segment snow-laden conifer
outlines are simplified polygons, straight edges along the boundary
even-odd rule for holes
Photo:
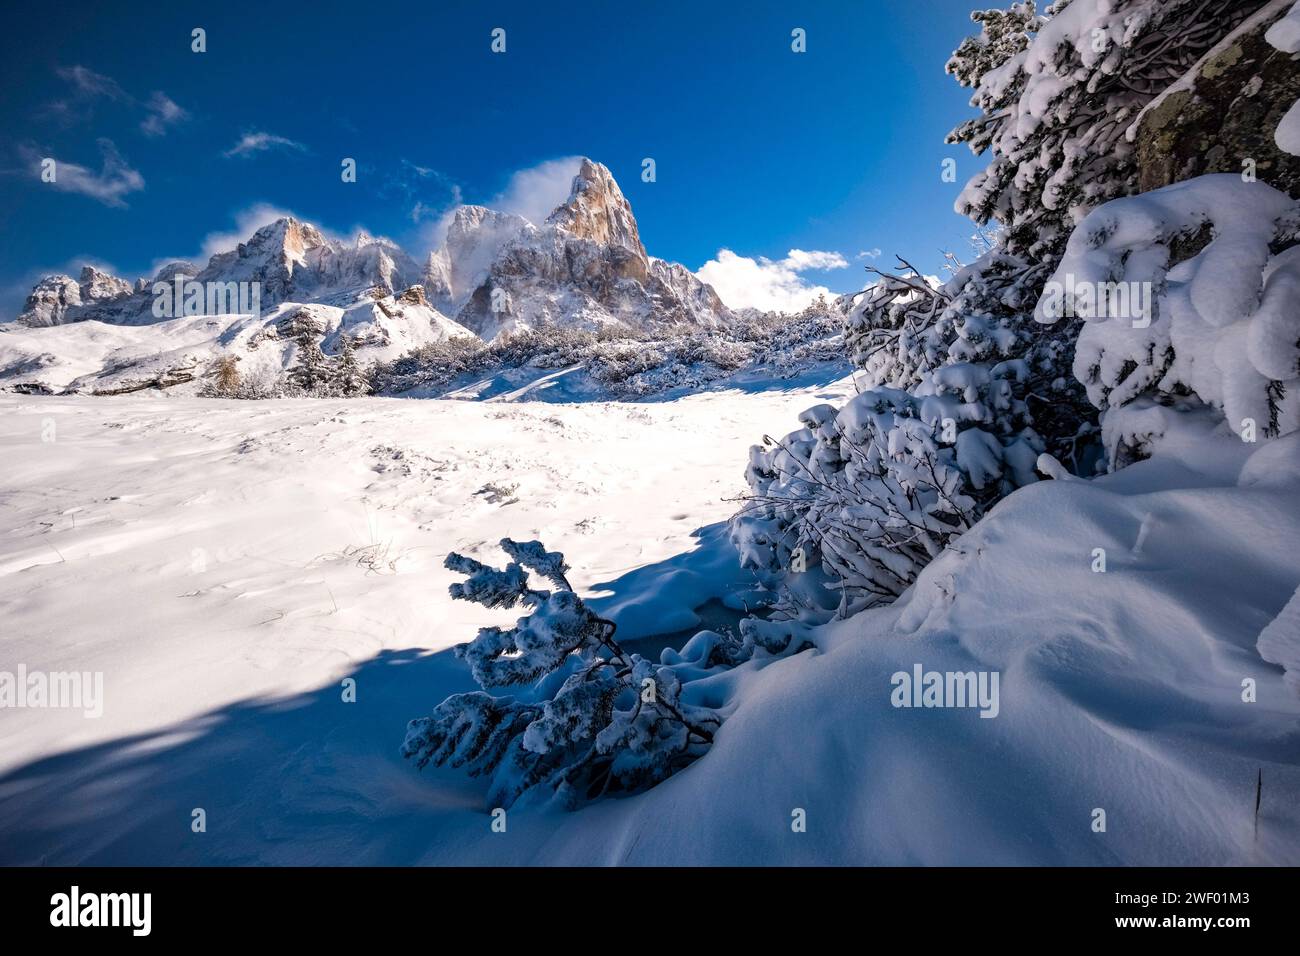
[[[738,662],[754,650],[735,640],[694,641],[680,652],[664,651],[664,663],[656,664],[621,647],[614,638],[617,625],[595,613],[568,585],[564,555],[546,550],[540,541],[517,542],[507,538],[500,545],[513,560],[502,570],[453,552],[445,565],[467,578],[450,586],[450,595],[492,608],[526,607],[530,611],[510,628],[482,627],[474,640],[455,649],[484,691],[448,697],[428,716],[410,722],[401,752],[419,765],[444,764],[491,776],[489,806],[507,806],[527,793],[554,793],[569,807],[608,792],[630,792],[652,785],[693,761],[707,749],[722,719],[715,711],[692,701],[685,685],[713,669]],[[530,569],[556,586],[554,591],[530,588]],[[494,696],[491,691],[507,687],[517,690],[513,696]]]

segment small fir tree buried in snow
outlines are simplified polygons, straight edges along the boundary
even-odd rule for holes
[[[493,608],[528,607],[531,612],[510,628],[486,627],[455,651],[484,691],[449,696],[429,716],[411,720],[401,752],[422,768],[429,763],[464,768],[472,775],[490,775],[489,805],[507,807],[529,792],[554,793],[568,807],[608,793],[632,792],[652,786],[693,761],[709,747],[722,719],[714,710],[691,703],[683,686],[713,668],[732,665],[752,653],[753,647],[708,631],[700,632],[680,652],[664,651],[660,665],[625,650],[614,640],[615,624],[593,612],[569,585],[563,554],[546,551],[540,541],[518,542],[506,538],[500,545],[512,560],[501,570],[456,553],[449,554],[445,566],[468,577],[450,587],[451,596]],[[550,582],[556,590],[532,589],[529,570]],[[494,696],[489,690],[519,687],[516,696]]]

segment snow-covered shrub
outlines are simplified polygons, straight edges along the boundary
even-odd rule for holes
[[[197,393],[200,397],[246,400],[258,400],[289,397],[297,393],[285,375],[269,368],[256,368],[247,372],[239,370],[237,357],[228,353],[214,361],[199,386]]]
[[[372,373],[372,387],[376,394],[396,394],[418,388],[436,388],[447,384],[461,375],[483,371],[490,366],[491,356],[487,344],[476,338],[457,336],[442,341],[425,344],[389,362],[378,362]]]
[[[723,327],[661,326],[639,330],[619,325],[606,325],[595,332],[547,325],[504,333],[489,343],[461,338],[423,346],[391,362],[379,364],[373,375],[375,393],[397,394],[417,388],[440,388],[464,375],[527,367],[545,369],[582,366],[594,380],[616,395],[643,396],[682,386],[700,387],[746,368],[761,367],[778,375],[790,376],[814,363],[842,360],[841,314],[822,301],[795,315],[773,313],[743,318]]]
[[[1064,257],[1035,312],[1040,322],[1054,325],[1063,314],[1079,313],[1086,319],[1075,349],[1074,372],[1097,407],[1106,411],[1102,430],[1112,465],[1121,464],[1157,438],[1158,418],[1145,409],[1192,399],[1221,410],[1230,428],[1246,439],[1286,434],[1300,427],[1300,203],[1262,182],[1245,182],[1235,174],[1213,174],[1111,202],[1092,212],[1071,235]],[[1115,289],[1150,296],[1149,313],[1117,314]],[[1130,406],[1142,415],[1115,412]]]
[[[756,349],[750,360],[753,365],[768,368],[780,376],[789,376],[812,364],[844,360],[844,314],[841,305],[832,305],[820,299],[801,312],[774,321],[770,318],[757,323],[750,338],[755,342]]]
[[[238,360],[236,356],[227,354],[220,357],[213,362],[199,389],[200,397],[235,397],[240,389],[240,374],[237,366]]]
[[[845,614],[898,597],[931,559],[1003,495],[1036,479],[1033,466],[1040,453],[1051,452],[1078,472],[1092,466],[1094,414],[1079,385],[1068,376],[1075,326],[1065,326],[1048,334],[1033,319],[1033,307],[1050,267],[994,246],[969,266],[958,265],[946,283],[924,276],[904,262],[901,275],[882,275],[847,313],[844,338],[866,389],[840,411],[823,405],[800,416],[806,427],[772,448],[754,448],[747,477],[752,498],[731,529],[748,565],[782,576],[796,550],[823,575],[825,587],[842,591],[838,612]]]
[[[861,393],[840,410],[820,404],[799,415],[804,427],[780,440],[753,447],[746,476],[752,494],[744,509],[732,519],[732,533],[745,565],[777,575],[814,568],[826,588],[839,592],[837,612],[841,617],[898,597],[932,559],[979,518],[988,505],[1015,488],[1036,480],[1034,465],[1044,445],[1030,427],[1022,392],[1027,370],[1022,360],[991,366],[971,363],[948,365],[929,373],[911,391],[884,386]]]
[[[1048,334],[1033,318],[1033,307],[1051,267],[1043,263],[1034,263],[994,247],[968,266],[957,267],[948,281],[940,283],[907,266],[903,275],[885,275],[864,293],[845,321],[845,340],[855,364],[863,370],[862,382],[869,388],[883,386],[910,390],[917,389],[937,371],[951,365],[982,364],[990,370],[999,363],[1015,361],[1024,369],[1023,390],[1031,422],[1048,443],[1049,449],[1079,471],[1086,463],[1087,440],[1093,429],[1092,412],[1078,383],[1065,374],[1071,363],[1077,323],[1065,323]]]
[[[497,365],[508,367],[562,368],[583,361],[597,345],[596,333],[585,329],[570,328],[548,323],[534,327],[505,332],[492,341],[488,348]]]
[[[450,585],[451,596],[494,608],[529,607],[529,613],[510,628],[484,627],[474,640],[455,649],[483,690],[447,698],[428,716],[410,721],[401,752],[422,768],[429,763],[465,768],[471,775],[490,775],[489,806],[508,807],[526,793],[554,794],[568,807],[609,793],[632,792],[658,783],[705,752],[722,720],[717,711],[692,703],[683,687],[711,669],[736,663],[745,646],[705,631],[678,653],[665,652],[661,665],[624,650],[615,640],[616,624],[595,614],[570,586],[563,554],[547,551],[539,541],[517,542],[507,538],[500,545],[512,561],[502,570],[452,552],[445,561],[448,568],[466,575],[466,580]],[[533,589],[528,581],[530,571],[549,582],[555,590]],[[494,696],[489,690],[517,688],[513,696]]]

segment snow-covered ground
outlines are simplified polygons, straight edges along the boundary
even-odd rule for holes
[[[852,388],[845,382],[783,392],[706,394],[668,403],[567,405],[368,399],[247,402],[159,397],[0,397],[0,670],[103,672],[105,702],[98,720],[72,710],[0,708],[0,860],[277,859],[387,860],[392,850],[356,846],[368,824],[344,840],[323,832],[311,803],[336,801],[340,784],[366,804],[376,799],[409,823],[445,790],[397,756],[405,725],[469,679],[449,655],[421,656],[469,639],[491,614],[447,596],[449,550],[495,555],[500,537],[538,538],[568,554],[575,575],[619,619],[621,637],[676,632],[700,623],[693,611],[724,590],[742,591],[747,581],[718,527],[701,539],[693,532],[722,521],[735,509],[748,445],[817,395],[840,401]],[[307,801],[270,826],[298,832],[315,846],[280,852],[250,816],[235,822],[232,798],[258,817],[279,812],[245,803],[266,787]],[[261,737],[321,689],[340,708],[323,723],[308,718],[279,741],[316,768],[293,770]],[[220,739],[238,761],[266,757],[257,770],[189,765],[186,747]],[[82,748],[78,756],[60,758],[57,810],[39,758]],[[210,814],[209,839],[189,834],[190,809],[201,806]],[[352,674],[359,682],[356,704],[341,703],[340,680]],[[457,782],[456,805],[469,807],[473,791]],[[306,693],[294,706],[266,701]],[[152,769],[125,770],[143,755]],[[413,844],[398,859],[419,858]]]
[[[851,382],[805,383],[783,390],[717,391],[660,402],[572,404],[361,399],[236,402],[169,397],[0,397],[0,669],[103,672],[103,716],[70,710],[0,708],[0,863],[1070,863],[1300,863],[1300,697],[1254,645],[1300,585],[1300,434],[1249,448],[1230,435],[1208,436],[1095,482],[1045,482],[1017,491],[936,562],[901,602],[822,629],[815,650],[765,664],[759,660],[700,683],[729,716],[705,758],[648,793],[567,812],[521,806],[510,811],[506,833],[492,832],[480,782],[449,769],[418,772],[397,754],[406,722],[473,682],[446,649],[511,616],[449,599],[442,559],[451,549],[496,559],[499,537],[538,538],[567,554],[574,581],[629,638],[682,631],[699,623],[692,610],[716,598],[740,606],[750,585],[719,524],[735,510],[748,446],[765,433],[782,435],[800,409],[853,394]],[[891,707],[893,673],[923,669],[1000,673],[999,712]],[[1271,639],[1300,671],[1300,654],[1282,619]],[[1094,548],[1107,549],[1107,571],[1094,572]],[[1242,701],[1244,678],[1256,681],[1256,702]],[[194,809],[206,812],[206,832],[191,831]],[[356,679],[356,702],[343,700],[347,677]],[[1094,832],[1095,810],[1106,810],[1106,832]],[[1256,783],[1264,776],[1256,834]],[[802,809],[807,832],[790,827]]]

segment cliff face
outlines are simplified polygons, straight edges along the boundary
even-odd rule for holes
[[[1273,0],[1205,55],[1188,76],[1147,106],[1129,132],[1136,145],[1140,187],[1143,192],[1200,175],[1219,172],[1242,173],[1249,168],[1243,163],[1252,160],[1256,178],[1300,198],[1300,158],[1280,150],[1273,137],[1285,112],[1300,96],[1300,64],[1296,56],[1276,49],[1265,40],[1265,32],[1289,10],[1292,0]]]
[[[629,204],[608,168],[584,158],[573,183],[569,199],[548,217],[547,223],[558,226],[574,237],[589,240],[603,246],[619,246],[641,260],[647,259],[647,254],[640,240],[638,227]]]

